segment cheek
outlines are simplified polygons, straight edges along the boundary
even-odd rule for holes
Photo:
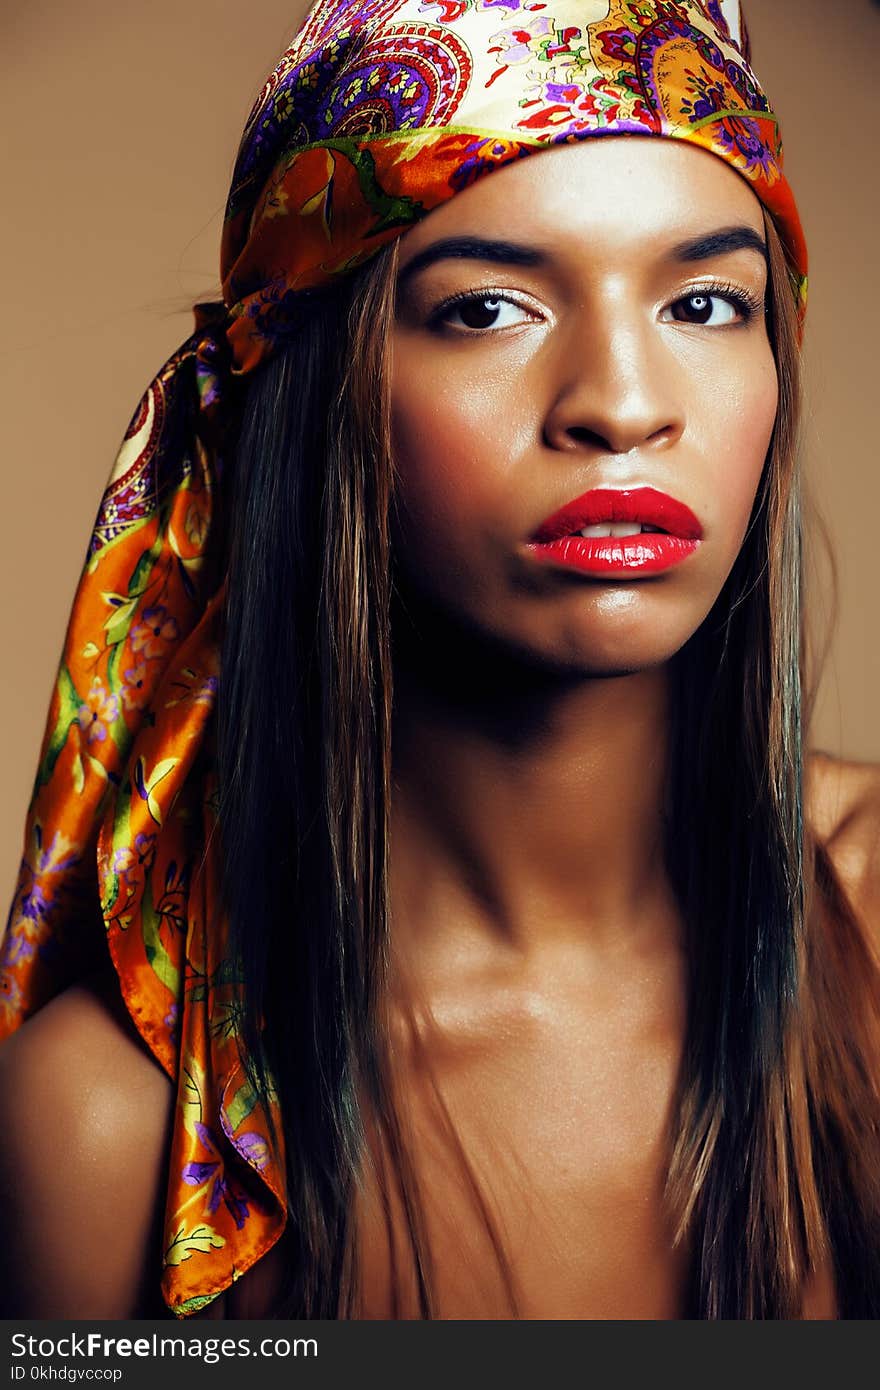
[[[490,522],[504,506],[505,483],[521,445],[525,423],[518,420],[508,401],[502,402],[499,393],[503,385],[463,372],[439,381],[429,373],[402,368],[394,374],[392,385],[392,448],[397,480],[397,495],[403,539],[418,531],[422,559],[425,545],[454,549],[483,529],[491,529]]]
[[[742,544],[772,437],[778,403],[778,384],[775,364],[768,344],[767,350],[740,370],[712,383],[703,396],[706,408],[701,411],[701,453],[708,465],[706,476],[712,495],[705,498],[706,515],[715,517],[716,539],[724,541],[723,549],[730,564]]]

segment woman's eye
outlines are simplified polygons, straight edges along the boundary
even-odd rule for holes
[[[702,291],[697,291],[674,302],[667,311],[673,321],[708,326],[722,326],[736,321],[744,313],[730,300],[720,295]]]
[[[482,330],[507,327],[531,317],[523,307],[496,294],[485,294],[461,299],[448,304],[439,310],[433,321],[471,330]]]

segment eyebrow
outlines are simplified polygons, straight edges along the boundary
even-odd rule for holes
[[[528,267],[543,266],[549,260],[545,252],[515,243],[472,236],[463,236],[444,239],[432,244],[416,255],[400,271],[397,284],[402,285],[417,272],[438,261],[446,259],[470,259],[499,264],[509,264]]]
[[[768,256],[767,246],[764,238],[748,225],[738,225],[724,228],[685,241],[672,248],[671,258],[685,262],[690,262],[708,259],[714,256],[729,254],[741,250],[754,250],[766,260]]]
[[[549,259],[546,252],[517,243],[473,236],[462,236],[443,239],[429,246],[412,258],[399,272],[398,285],[402,287],[416,273],[437,262],[447,259],[465,259],[535,268],[546,265]],[[768,255],[766,242],[752,227],[743,225],[727,227],[683,241],[672,248],[671,259],[686,262],[694,262],[743,250],[754,250],[766,260]]]

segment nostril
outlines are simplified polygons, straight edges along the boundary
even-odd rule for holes
[[[611,452],[615,452],[610,441],[599,432],[584,426],[571,426],[566,431],[576,442],[592,445]]]
[[[585,445],[603,452],[616,453],[611,441],[598,431],[582,425],[571,425],[564,428],[561,432],[561,439],[569,441],[574,446],[581,447]],[[559,447],[560,435],[550,438],[545,430],[545,443]]]

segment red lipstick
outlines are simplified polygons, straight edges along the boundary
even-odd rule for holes
[[[536,559],[593,574],[621,573],[650,574],[661,572],[683,561],[699,547],[703,528],[690,508],[668,495],[648,486],[628,489],[595,488],[574,499],[544,521],[529,541],[528,548]],[[576,533],[588,527],[621,523],[638,524],[656,529],[624,536],[611,535],[584,537]]]

